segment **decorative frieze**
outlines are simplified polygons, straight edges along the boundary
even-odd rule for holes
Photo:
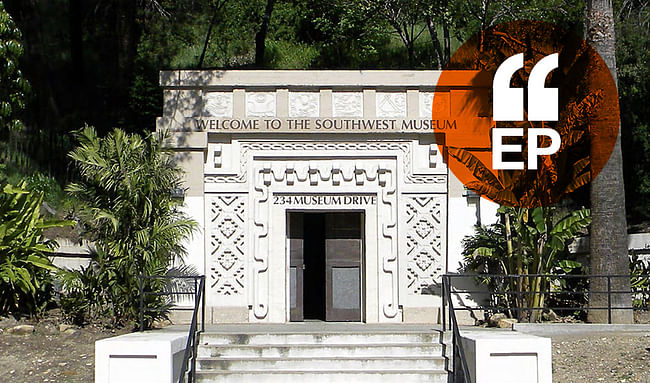
[[[407,91],[379,91],[370,93],[375,100],[368,105],[374,105],[376,118],[406,118],[409,114]],[[313,91],[289,91],[288,96],[288,116],[292,118],[321,118],[321,93]],[[364,118],[364,93],[360,91],[335,91],[330,93],[332,106],[331,116],[337,118]],[[246,91],[245,96],[245,117],[277,117],[277,91]],[[418,103],[417,108],[419,118],[431,118],[433,109],[439,118],[449,117],[450,105],[450,92],[437,92],[427,91],[416,91]],[[213,91],[204,93],[202,117],[233,118],[234,102],[232,92]]]
[[[412,147],[413,143],[409,141],[399,142],[384,141],[372,142],[359,141],[355,142],[307,141],[300,142],[278,141],[262,141],[260,142],[241,142],[240,147],[240,169],[238,174],[226,175],[210,175],[205,177],[205,183],[247,183],[247,171],[251,151],[269,151],[273,152],[284,151],[296,151],[300,152],[311,151],[321,151],[325,152],[340,151],[349,151],[351,155],[359,151],[367,152],[371,151],[384,152],[401,152],[406,183],[417,184],[443,184],[447,182],[447,174],[413,174]],[[428,161],[429,167],[437,169],[444,173],[443,163],[440,162],[440,157],[437,152],[432,155],[429,150]]]

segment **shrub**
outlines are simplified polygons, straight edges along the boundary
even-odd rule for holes
[[[638,291],[633,296],[633,307],[641,309],[650,307],[650,260],[641,258],[634,252],[632,252],[630,258],[630,265],[631,287],[634,291]]]
[[[482,273],[523,275],[523,278],[502,278],[502,285],[498,285],[494,278],[481,278],[479,282],[487,284],[491,291],[505,291],[505,294],[497,295],[493,294],[493,302],[511,315],[515,309],[526,308],[544,308],[549,291],[562,282],[553,278],[541,277],[540,274],[567,274],[581,267],[580,263],[567,257],[566,246],[575,236],[586,228],[591,222],[589,209],[581,209],[562,214],[556,207],[516,208],[502,206],[499,211],[504,221],[487,228],[480,227],[474,236],[466,237],[463,241],[463,252],[466,270]],[[540,310],[530,310],[530,321],[538,321]]]
[[[150,134],[144,137],[117,129],[100,139],[92,127],[87,127],[75,134],[80,145],[69,154],[81,175],[79,182],[68,185],[67,191],[80,201],[78,212],[87,236],[96,243],[96,251],[93,255],[92,268],[67,275],[68,294],[64,301],[86,299],[89,311],[93,311],[93,305],[102,305],[95,311],[112,317],[115,325],[123,325],[138,318],[139,306],[140,275],[159,276],[164,275],[174,259],[186,254],[181,242],[192,233],[197,225],[180,210],[182,202],[172,197],[171,191],[182,186],[181,180],[182,170],[175,164],[172,153],[163,149],[163,136]],[[160,297],[152,296],[146,303],[150,314],[149,323],[158,317],[164,317],[166,301]],[[145,281],[144,290],[157,292],[163,290],[164,282]],[[72,281],[75,274],[78,282]]]

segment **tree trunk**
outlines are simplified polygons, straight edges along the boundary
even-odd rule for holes
[[[614,291],[630,291],[630,286],[627,241],[627,227],[625,209],[625,197],[619,129],[615,146],[609,160],[598,176],[592,181],[590,194],[592,220],[590,238],[590,274],[606,274],[627,275],[623,278],[612,278],[610,288]],[[616,82],[615,39],[614,20],[611,0],[588,0],[587,5],[586,20],[587,42],[593,46],[608,66]],[[593,278],[590,283],[590,307],[608,307],[607,294],[596,294],[597,291],[608,291],[608,282],[606,278]],[[633,323],[633,310],[619,309],[612,312],[612,323]],[[631,307],[631,294],[613,294],[611,298],[611,307]],[[608,323],[608,310],[591,310],[588,314],[589,321],[596,323]],[[591,150],[596,152],[599,148],[592,146]]]
[[[409,67],[412,70],[415,66],[415,52],[414,41],[412,40],[406,45],[408,55]]]
[[[208,28],[204,42],[203,48],[201,53],[197,67],[197,69],[201,69],[203,65],[205,57],[214,25],[216,22],[218,13],[217,9],[215,9]]]
[[[427,15],[426,18],[426,22],[430,37],[431,38],[438,62],[437,69],[442,69],[446,62],[444,58],[443,48],[437,33],[436,26],[431,16]]]
[[[256,34],[255,39],[255,67],[260,68],[264,66],[265,42],[269,27],[272,13],[276,0],[267,0],[267,1],[264,13],[262,16],[262,22],[259,30]]]
[[[443,59],[442,68],[444,69],[449,61],[451,53],[450,54],[451,48],[450,49],[451,42],[449,24],[447,20],[444,20],[443,23],[443,46],[444,44],[443,53],[444,54]]]

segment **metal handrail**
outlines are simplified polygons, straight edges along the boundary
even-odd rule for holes
[[[514,311],[520,321],[522,312],[530,312],[549,310],[561,310],[588,311],[607,310],[608,323],[612,324],[612,312],[616,310],[646,310],[650,309],[647,304],[638,304],[630,306],[615,304],[612,300],[612,296],[624,294],[634,294],[646,297],[650,294],[650,290],[642,288],[631,288],[627,290],[612,289],[612,280],[619,278],[635,278],[650,279],[650,275],[601,274],[593,275],[569,275],[547,274],[445,274],[445,281],[451,286],[452,279],[491,279],[495,282],[506,284],[506,280],[541,277],[546,279],[582,279],[588,282],[598,278],[605,279],[606,290],[591,290],[586,288],[582,291],[568,290],[564,289],[551,291],[550,289],[544,290],[537,290],[515,291],[502,288],[488,291],[468,288],[455,290],[454,294],[465,294],[477,296],[486,296],[516,297],[516,302],[523,302],[523,296],[545,295],[549,297],[568,296],[606,295],[606,306],[593,306],[587,301],[585,306],[552,306],[547,303],[540,307],[525,307],[520,304],[509,308],[498,305],[485,305],[476,303],[470,306],[453,308],[453,310],[466,311],[480,310],[487,311],[501,311],[505,309]],[[444,309],[445,303],[443,299],[443,331],[445,326]]]
[[[194,305],[192,309],[193,312],[189,330],[178,382],[185,383],[185,375],[189,370],[188,383],[195,381],[197,348],[198,343],[197,340],[201,333],[205,331],[205,275],[198,276],[194,275],[190,276],[150,276],[140,275],[140,331],[144,331],[144,313],[146,310],[144,306],[144,297],[147,295],[164,296],[183,295],[194,295]],[[144,283],[144,279],[192,279],[194,283],[194,288],[192,292],[182,291],[160,292],[145,292],[143,289]],[[197,331],[199,318],[199,307],[201,310],[201,328]],[[176,310],[189,310],[189,308],[177,307]]]
[[[188,370],[188,366],[191,356],[192,360],[189,372],[189,378],[188,383],[191,383],[195,381],[196,368],[197,340],[201,332],[205,332],[205,301],[204,297],[205,283],[205,276],[201,276],[197,292],[195,296],[195,304],[191,323],[189,331],[179,378],[179,383],[184,383],[185,374]],[[202,309],[201,330],[197,332],[197,327],[199,304],[201,304]]]
[[[452,366],[454,377],[454,382],[461,382],[458,378],[458,364],[460,364],[462,375],[463,383],[472,383],[471,376],[467,362],[464,349],[461,338],[459,329],[451,296],[451,285],[447,275],[443,275],[442,278],[443,282],[442,287],[442,300],[443,306],[442,311],[443,315],[442,319],[443,325],[443,332],[445,329],[445,300],[449,308],[450,327],[452,331],[452,341],[453,353]]]
[[[139,313],[139,331],[141,332],[145,330],[144,321],[144,313],[150,311],[160,311],[161,309],[151,309],[145,307],[145,296],[177,296],[192,295],[196,296],[198,289],[198,281],[204,276],[198,275],[180,275],[176,276],[164,275],[144,275],[142,274],[138,276],[140,280],[139,289],[140,306]],[[193,289],[190,291],[164,291],[156,292],[144,290],[144,280],[192,280],[193,284]],[[172,309],[180,311],[188,311],[195,309],[192,307],[176,306]]]

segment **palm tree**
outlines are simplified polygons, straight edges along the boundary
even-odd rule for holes
[[[619,131],[613,151],[609,160],[598,176],[592,181],[590,190],[592,219],[590,240],[591,274],[609,274],[626,275],[626,277],[611,279],[610,289],[617,291],[630,291],[629,264],[627,250],[627,226],[625,208],[625,198],[622,163],[622,157]],[[616,82],[615,35],[612,0],[588,0],[586,4],[586,39],[596,50],[607,64],[614,79]],[[607,307],[607,294],[592,293],[598,291],[608,291],[608,281],[604,278],[593,278],[591,282],[590,307]],[[615,310],[612,314],[612,323],[631,323],[633,319],[632,310]],[[631,294],[614,294],[611,302],[613,307],[631,307]],[[597,323],[606,323],[608,318],[606,310],[591,310],[589,314],[589,321]],[[600,148],[592,146],[592,152]]]

